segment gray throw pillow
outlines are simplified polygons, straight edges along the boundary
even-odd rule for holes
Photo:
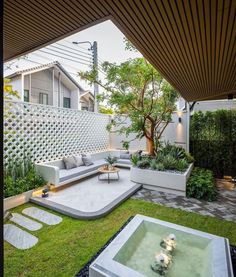
[[[129,160],[131,158],[131,154],[124,153],[120,153],[120,159],[125,159]]]
[[[93,164],[93,162],[90,154],[84,155],[86,154],[82,154],[82,159],[85,166],[88,166]]]
[[[76,163],[76,167],[78,167],[84,165],[84,163],[82,159],[82,155],[73,155],[74,158]]]
[[[68,156],[70,157],[63,157],[63,161],[65,165],[66,170],[67,169],[71,169],[76,167],[76,162],[73,156]]]

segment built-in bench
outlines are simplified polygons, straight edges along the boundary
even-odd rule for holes
[[[98,173],[98,168],[108,163],[104,160],[109,154],[118,158],[116,165],[117,166],[129,168],[131,167],[131,163],[130,159],[124,159],[119,157],[125,151],[115,150],[107,151],[93,153],[91,155],[93,164],[88,166],[83,165],[75,168],[70,169],[66,169],[65,166],[64,161],[61,159],[43,163],[37,163],[35,164],[37,172],[50,184],[58,187],[72,182],[83,178]]]

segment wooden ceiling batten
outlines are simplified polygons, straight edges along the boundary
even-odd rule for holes
[[[4,0],[4,59],[9,60],[47,45],[104,20],[110,18],[164,77],[180,92],[185,99],[190,101],[202,99],[220,99],[230,93],[236,94],[236,0],[119,0],[70,0],[59,0],[55,1],[47,0]]]

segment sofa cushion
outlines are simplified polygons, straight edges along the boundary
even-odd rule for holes
[[[84,163],[82,159],[82,155],[73,155],[74,158],[76,163],[76,167],[78,167],[84,165]]]
[[[131,165],[131,163],[130,159],[118,159],[116,163],[117,164],[126,164]]]
[[[85,166],[89,166],[93,164],[92,158],[90,154],[85,154],[87,155],[83,154],[82,155],[82,160]]]
[[[92,171],[94,171],[98,169],[100,167],[106,164],[107,163],[103,160],[97,160],[99,161],[95,161],[92,165],[88,166],[82,166],[74,168],[69,170],[64,170],[66,169],[59,170],[59,182],[63,182],[71,179],[77,177],[81,176]]]
[[[129,160],[131,158],[131,154],[129,153],[120,153],[120,159],[125,159]]]
[[[68,170],[76,167],[76,162],[73,156],[68,156],[70,157],[63,157],[63,160],[65,164],[65,168]]]

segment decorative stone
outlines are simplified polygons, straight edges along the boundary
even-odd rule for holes
[[[11,221],[31,231],[35,231],[40,229],[42,228],[42,224],[37,222],[22,215],[17,213],[12,213],[12,218],[10,218],[10,222]]]
[[[38,238],[32,235],[16,226],[11,224],[4,224],[4,240],[6,241],[15,247],[19,249],[28,249],[32,247],[37,244],[38,240]]]
[[[42,222],[48,225],[54,225],[59,224],[62,220],[62,218],[58,216],[48,212],[35,207],[30,207],[23,210],[22,213],[33,218]]]

